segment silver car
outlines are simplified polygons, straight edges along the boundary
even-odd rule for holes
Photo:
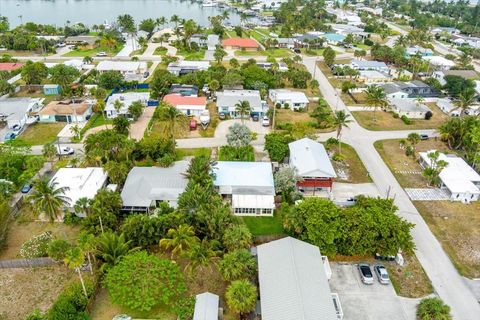
[[[378,279],[381,284],[389,284],[390,282],[389,276],[386,268],[382,265],[375,265],[374,268],[376,274]]]
[[[361,279],[363,283],[369,285],[373,284],[374,280],[373,279],[373,275],[369,264],[364,263],[360,263],[359,265],[358,263],[358,268]]]

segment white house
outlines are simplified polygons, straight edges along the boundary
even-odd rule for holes
[[[383,72],[378,71],[374,70],[360,70],[358,75],[357,80],[366,84],[383,83],[390,82],[394,79],[391,76]]]
[[[442,86],[446,84],[445,76],[458,76],[463,78],[464,79],[475,80],[479,78],[477,73],[473,70],[442,70],[440,71],[434,71],[432,75],[433,78],[437,79]]]
[[[207,102],[206,97],[184,96],[180,94],[169,94],[163,97],[163,101],[170,104],[180,111],[187,115],[191,115],[196,117],[200,117],[200,116],[206,109]]]
[[[202,71],[206,70],[210,67],[210,63],[207,61],[191,61],[183,60],[181,61],[168,63],[170,64],[167,67],[167,71],[177,76],[186,74],[197,71]]]
[[[450,200],[455,201],[460,201],[466,203],[479,200],[480,198],[480,175],[461,158],[455,155],[440,153],[438,160],[446,161],[448,164],[440,173],[439,177],[442,183],[440,188],[447,190],[450,196]],[[427,155],[435,151],[434,149],[426,152],[420,152],[420,163],[424,168],[432,166],[432,161]]]
[[[234,215],[247,216],[272,216],[275,205],[274,197],[275,192],[271,162],[250,162],[228,161],[218,161],[213,168],[213,173],[215,174],[214,185],[218,188],[218,192],[225,198],[232,201],[231,202]]]
[[[130,118],[129,112],[128,110],[131,104],[138,101],[142,103],[146,107],[150,96],[149,92],[126,92],[124,93],[117,93],[112,95],[108,97],[105,107],[105,112],[108,118],[112,119],[117,117],[118,115],[122,115]],[[120,109],[117,110],[115,106],[118,100],[121,104]]]
[[[143,79],[144,73],[148,70],[147,63],[143,61],[116,61],[104,60],[99,62],[96,69],[100,72],[113,71],[118,71],[123,75],[126,80],[139,80]]]
[[[26,124],[29,117],[29,113],[33,111],[39,111],[43,106],[43,98],[4,98],[0,100],[0,119],[6,122],[8,128],[11,129],[16,125],[22,127]]]
[[[461,112],[461,109],[454,105],[452,101],[448,98],[442,98],[437,100],[437,105],[441,111],[442,110],[445,113],[453,117],[459,117]]]
[[[433,55],[433,51],[429,48],[426,48],[418,46],[411,46],[406,48],[406,54],[408,57],[417,56],[415,55],[426,56],[431,56]]]
[[[449,60],[441,56],[423,56],[422,59],[427,61],[432,65],[442,70],[447,70],[455,66],[455,62],[451,60]]]
[[[384,90],[387,99],[393,99],[397,98],[404,99],[408,98],[409,94],[406,92],[402,90],[397,85],[393,84],[387,84],[389,83],[380,86],[384,89]]]
[[[49,183],[57,183],[56,188],[60,188],[62,187],[66,188],[64,195],[68,200],[67,209],[72,210],[77,201],[82,198],[93,199],[99,190],[106,186],[107,178],[107,174],[102,168],[94,167],[88,167],[84,168],[60,168]]]
[[[204,292],[204,293],[196,295],[196,299],[194,311],[193,320],[218,320],[219,314],[219,296],[208,292]]]
[[[306,108],[309,102],[308,98],[306,96],[303,92],[289,90],[287,89],[275,89],[269,91],[269,97],[276,107],[278,103],[283,107],[288,104],[289,108],[293,110],[300,110]]]
[[[393,98],[388,100],[391,110],[400,116],[405,116],[412,119],[425,119],[426,113],[431,111],[426,105],[418,103],[415,99]]]
[[[352,69],[359,70],[373,70],[389,74],[390,70],[388,66],[383,62],[379,61],[375,61],[363,60],[354,59],[350,62],[350,66]]]
[[[217,99],[217,105],[218,113],[222,113],[231,117],[236,118],[240,116],[236,110],[236,104],[242,101],[248,101],[250,105],[251,110],[251,114],[256,114],[261,117],[268,111],[268,106],[266,102],[261,100],[260,92],[257,90],[224,90],[224,91],[216,93]]]

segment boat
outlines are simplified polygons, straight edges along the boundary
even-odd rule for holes
[[[202,126],[203,127],[205,128],[209,124],[210,120],[210,115],[208,110],[204,110],[200,115],[199,119]]]
[[[218,5],[218,2],[210,0],[205,0],[204,2],[203,0],[202,7],[214,7]]]

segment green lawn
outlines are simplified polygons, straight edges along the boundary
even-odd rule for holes
[[[107,124],[111,124],[112,122],[112,120],[105,117],[99,113],[94,113],[87,123],[82,129],[81,132],[82,134],[86,132],[88,129],[101,126]]]
[[[276,235],[280,235],[285,233],[283,228],[282,217],[278,214],[274,214],[274,217],[241,217],[246,224],[251,232],[253,236]]]
[[[291,50],[283,48],[275,49],[277,48],[273,48],[262,51],[250,51],[236,50],[235,53],[236,56],[271,56],[275,58],[283,58],[291,56],[293,54]]]
[[[123,45],[118,45],[114,50],[110,49],[106,47],[102,47],[100,46],[93,48],[81,48],[81,47],[77,49],[64,54],[64,55],[61,56],[68,57],[83,57],[88,56],[92,57],[96,55],[99,52],[106,52],[108,56],[113,56],[117,54],[123,47]]]
[[[205,50],[203,49],[201,49],[197,51],[189,51],[184,49],[180,49],[177,51],[177,55],[183,56],[185,59],[186,60],[192,61],[193,60],[203,60],[205,55]]]
[[[165,55],[168,51],[168,49],[164,47],[160,46],[162,47],[157,47],[154,52],[153,54],[155,55],[159,55],[161,56]]]
[[[308,56],[322,56],[323,54],[324,49],[323,48],[319,49],[312,49],[302,48],[301,51],[304,54]]]
[[[28,145],[42,145],[56,141],[57,135],[66,124],[67,123],[37,123],[29,126],[27,128],[16,140],[20,140],[24,142]]]
[[[189,148],[185,149],[176,149],[176,156],[177,160],[181,160],[188,156],[195,157],[201,156],[205,156],[210,157],[212,149],[208,148]]]

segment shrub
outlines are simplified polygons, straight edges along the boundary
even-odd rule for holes
[[[252,146],[249,145],[241,147],[225,146],[220,147],[219,152],[219,160],[222,161],[254,161],[255,159],[254,151]]]
[[[52,236],[51,232],[45,232],[41,234],[32,238],[23,244],[20,250],[20,255],[24,258],[30,258],[47,257],[47,249],[49,244],[52,240]]]
[[[414,149],[413,147],[409,145],[410,146],[406,146],[405,151],[406,156],[412,156],[414,153]]]
[[[79,224],[82,218],[78,217],[75,213],[71,212],[67,212],[64,217],[64,221],[63,221],[65,225],[75,225]]]
[[[195,305],[195,298],[191,297],[184,297],[186,298],[182,298],[178,299],[173,307],[173,310],[178,317],[179,320],[185,320],[192,319],[194,311]]]
[[[432,320],[430,319],[447,320],[452,319],[450,312],[450,307],[444,304],[443,301],[438,298],[428,298],[422,300],[418,306],[417,311],[417,319],[420,320]]]
[[[50,242],[47,247],[47,252],[48,256],[54,260],[58,261],[62,261],[65,257],[68,250],[71,246],[68,242],[62,239],[57,239],[50,241]]]
[[[89,317],[86,311],[88,300],[85,296],[81,285],[79,282],[75,282],[67,287],[59,296],[47,313],[46,319],[51,320],[61,320],[65,319],[78,320],[87,320]],[[93,282],[86,278],[85,285],[88,296],[91,297],[94,291]]]
[[[433,114],[431,111],[427,111],[429,112],[426,112],[425,116],[425,120],[430,120],[432,118]]]
[[[403,115],[399,118],[407,125],[411,125],[412,123],[411,119],[404,115]]]
[[[393,113],[393,118],[398,119],[399,117],[400,116],[396,113]]]
[[[374,44],[375,43],[371,40],[367,38],[364,40],[364,44],[368,46],[373,46]]]
[[[336,162],[343,161],[345,158],[345,156],[339,153],[335,153],[332,158],[333,161],[338,161]]]

